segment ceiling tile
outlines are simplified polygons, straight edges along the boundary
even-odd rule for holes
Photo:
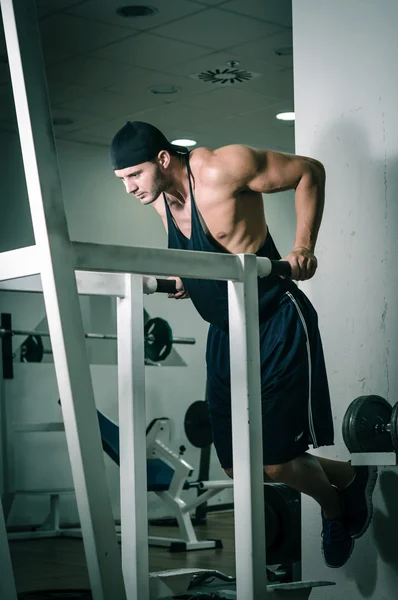
[[[154,95],[149,92],[145,94],[118,94],[105,90],[98,90],[90,95],[78,98],[64,103],[60,106],[67,111],[72,110],[86,112],[104,117],[116,118],[116,117],[129,114],[135,111],[140,111],[166,103],[163,97]]]
[[[255,39],[273,34],[281,29],[277,26],[265,23],[252,18],[236,14],[215,8],[211,8],[202,12],[185,18],[173,23],[157,28],[156,33],[172,39],[205,45],[217,50],[223,49]]]
[[[293,98],[294,94],[293,87],[293,70],[290,69],[283,70],[274,72],[264,73],[262,77],[255,78],[245,83],[245,86],[248,91],[278,98],[289,102],[293,107]],[[253,63],[253,69],[258,68]],[[261,69],[261,64],[257,66]]]
[[[130,75],[120,84],[108,87],[108,91],[135,97],[146,97],[151,96],[161,98],[161,103],[179,102],[192,95],[207,92],[201,81],[160,72],[145,70],[130,66]],[[174,94],[153,94],[148,89],[153,86],[160,86],[162,85],[170,85],[178,87],[178,92]]]
[[[179,104],[177,105],[167,105],[162,107],[140,112],[134,114],[134,119],[148,122],[165,131],[166,135],[170,135],[169,131],[176,129],[191,129],[194,123],[203,123],[212,116],[208,111]]]
[[[158,9],[157,13],[153,15],[145,17],[124,18],[116,14],[116,9],[125,5],[133,6],[147,4],[141,0],[126,0],[122,2],[119,0],[87,0],[83,4],[70,9],[68,12],[91,19],[128,28],[143,30],[154,28],[174,20],[199,11],[205,7],[182,0],[149,0],[148,5]]]
[[[292,28],[292,4],[291,0],[231,0],[225,5],[223,5],[223,9],[229,10],[246,15],[282,26]]]
[[[208,93],[194,96],[184,101],[183,104],[195,108],[205,109],[209,111],[213,114],[220,114],[220,115],[240,113],[244,110],[248,111],[261,108],[267,105],[277,102],[276,98],[267,98],[260,94],[255,94],[241,88],[236,88],[230,86],[214,90]]]
[[[101,119],[88,113],[84,113],[67,110],[57,107],[51,108],[52,119],[71,119],[73,122],[69,124],[59,125],[54,125],[54,130],[60,132],[70,132],[87,127],[89,127],[101,123]]]
[[[189,77],[196,74],[209,69],[213,69],[222,65],[226,66],[227,61],[232,60],[238,60],[238,56],[228,50],[228,52],[215,52],[213,51],[202,56],[194,60],[190,60],[178,65],[167,67],[167,72],[185,77]]]
[[[88,87],[71,84],[65,84],[61,81],[48,81],[48,87],[50,102],[52,106],[62,103],[75,100],[75,99],[84,97],[92,94],[92,90]]]
[[[278,56],[274,51],[285,48],[292,48],[293,44],[292,35],[291,31],[283,30],[273,35],[252,41],[243,44],[235,45],[228,50],[238,57],[241,61],[261,63],[265,63],[272,66],[277,70],[281,68],[293,65],[293,56]]]
[[[80,139],[83,141],[91,139],[102,140],[109,144],[116,133],[125,123],[126,119],[122,118],[116,118],[118,119],[105,120],[95,125],[85,127],[80,130],[79,134],[76,132],[73,139]],[[69,136],[68,131],[64,134]]]
[[[280,131],[285,131],[293,126],[295,122],[289,122],[279,121],[276,119],[276,115],[281,112],[289,112],[293,110],[292,106],[289,102],[279,101],[281,102],[249,111],[242,111],[238,116],[243,120],[250,121],[254,120],[258,124],[259,128],[264,130],[270,128]]]
[[[227,3],[231,0],[187,0],[196,4],[208,6],[214,6],[224,4],[229,4]]]
[[[96,136],[89,133],[85,130],[81,130],[74,132],[70,133],[64,132],[59,131],[55,132],[55,137],[58,139],[84,143],[92,145],[99,145],[107,147],[109,150],[110,140],[111,138],[105,135]]]
[[[150,33],[143,33],[138,36],[134,37],[115,43],[100,50],[93,52],[92,55],[121,63],[134,65],[159,71],[197,58],[205,55],[212,51],[211,49],[197,46],[191,44],[164,38]]]
[[[76,5],[80,5],[84,2],[81,0],[56,0],[56,2],[53,0],[36,0],[36,4],[38,16],[41,18],[49,15],[64,9],[72,7]]]
[[[51,84],[74,85],[100,89],[119,84],[120,85],[127,80],[136,69],[130,66],[122,64],[115,67],[115,63],[110,61],[102,60],[98,58],[89,56],[81,56],[62,63],[62,69],[58,66],[49,67],[47,70],[47,76]]]
[[[69,15],[61,14],[56,14],[40,22],[40,27],[43,49],[43,53],[47,64],[52,65],[66,58],[79,54],[89,52],[120,39],[127,37],[129,35],[135,35],[132,31],[124,28],[107,25]]]

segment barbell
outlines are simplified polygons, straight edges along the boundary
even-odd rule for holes
[[[352,453],[371,452],[398,452],[398,402],[393,406],[383,397],[376,395],[367,395],[356,398],[349,406],[346,412],[343,420],[342,431],[344,441],[348,449]]]
[[[167,321],[159,317],[148,320],[144,327],[145,357],[153,362],[157,362],[165,360],[171,351],[173,344],[187,344],[192,345],[196,343],[195,338],[189,337],[173,337],[171,328]],[[49,332],[44,332],[19,329],[10,329],[0,328],[0,338],[8,336],[28,336],[21,347],[21,362],[41,362],[45,353],[52,353],[52,351],[44,349],[42,338],[50,336]],[[85,333],[86,339],[113,340],[117,340],[117,335],[100,333]]]

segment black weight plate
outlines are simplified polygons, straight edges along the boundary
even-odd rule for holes
[[[267,543],[267,564],[273,564],[281,563],[285,564],[301,560],[301,503],[300,494],[293,489],[283,484],[264,484],[264,490],[265,502],[274,513],[274,521],[276,524],[276,532],[271,544]],[[268,523],[265,531],[268,535]]]
[[[187,410],[184,420],[184,429],[187,438],[192,445],[198,448],[203,448],[210,445],[212,442],[212,435],[210,422],[207,402],[199,400],[193,403]]]
[[[346,445],[350,452],[388,452],[393,451],[393,448],[390,434],[385,428],[391,421],[392,406],[383,398],[376,395],[369,395],[356,398],[350,405],[347,410],[343,420],[343,438]]]
[[[43,342],[41,337],[37,335],[29,335],[25,340],[21,346],[20,353],[20,362],[42,362],[44,354]]]
[[[18,600],[92,600],[92,593],[88,590],[40,590],[42,591],[25,592],[18,594]]]
[[[278,534],[279,525],[278,518],[273,507],[271,503],[268,503],[264,496],[265,510],[266,538],[266,543],[267,551],[269,551],[274,547],[276,538],[277,538]]]
[[[392,443],[395,450],[398,454],[398,403],[396,403],[393,408],[391,416],[391,432],[390,430],[391,435]]]
[[[173,340],[172,335],[172,331],[167,321],[158,317],[157,318],[149,319],[144,327],[145,343],[145,356],[154,362],[164,361],[171,352]]]

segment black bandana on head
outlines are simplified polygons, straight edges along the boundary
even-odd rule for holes
[[[110,155],[112,166],[114,170],[119,170],[137,165],[151,160],[155,158],[161,150],[166,150],[184,154],[188,154],[188,149],[184,147],[171,144],[160,130],[150,124],[137,121],[131,122],[129,121],[118,131],[111,142]]]

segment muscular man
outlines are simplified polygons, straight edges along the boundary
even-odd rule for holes
[[[198,148],[191,151],[171,144],[159,130],[147,123],[129,122],[116,133],[111,145],[111,161],[116,176],[123,182],[127,193],[132,194],[144,205],[152,205],[161,217],[168,233],[168,248],[224,253],[253,253],[273,259],[280,259],[264,217],[262,194],[294,189],[297,222],[294,248],[285,258],[291,266],[293,280],[306,280],[313,276],[318,266],[314,251],[324,205],[325,171],[321,163],[313,159],[238,145],[232,145],[216,149]],[[376,468],[353,468],[351,464],[313,456],[306,451],[310,448],[333,444],[333,426],[327,378],[316,312],[307,298],[292,280],[271,276],[258,280],[263,430],[263,460],[265,479],[286,484],[312,497],[320,504],[323,525],[322,550],[326,564],[331,567],[340,567],[347,561],[353,549],[354,541],[366,531],[372,516],[372,494],[377,475]],[[204,320],[210,323],[206,355],[207,369],[207,396],[214,443],[221,465],[229,476],[233,477],[227,282],[177,278],[177,293],[171,296],[178,299],[189,297]]]

